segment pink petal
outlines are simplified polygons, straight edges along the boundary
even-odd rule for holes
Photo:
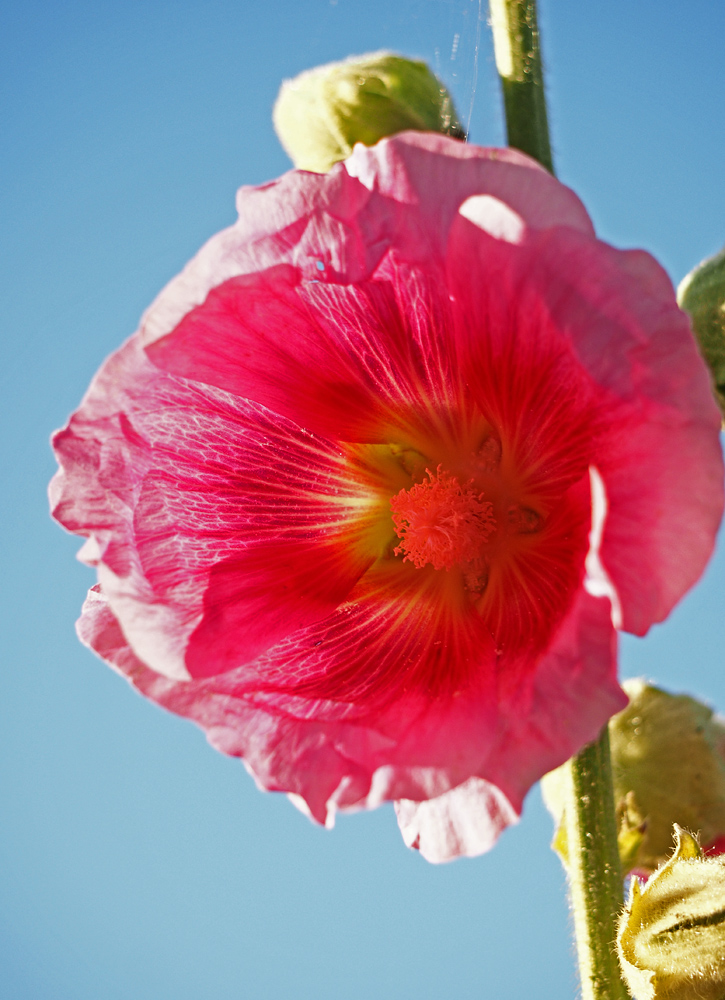
[[[93,541],[86,557],[98,566],[105,593],[137,653],[157,671],[180,678],[195,672],[214,672],[255,657],[283,635],[334,610],[375,556],[355,544],[364,526],[359,505],[369,497],[369,484],[359,479],[337,446],[305,433],[290,422],[221,393],[191,386],[158,371],[133,341],[109,360],[97,377],[80,411],[54,440],[63,469],[52,485],[54,515],[70,530],[81,532]],[[243,565],[255,570],[241,589],[249,595],[245,602],[215,604]],[[296,596],[287,602],[285,614],[280,611],[280,595],[291,588]],[[266,557],[248,549],[251,544],[264,546]],[[220,625],[237,625],[233,634]],[[188,664],[187,647],[194,637]]]
[[[186,665],[192,677],[212,676],[234,668],[252,660],[290,633],[324,618],[335,610],[373,561],[373,556],[356,555],[355,548],[343,537],[333,542],[291,540],[284,543],[255,545],[237,556],[218,562],[211,567],[205,592],[203,618],[189,638],[186,655]]]
[[[627,700],[617,681],[616,633],[611,625],[611,609],[609,601],[581,591],[546,654],[541,658],[527,687],[508,691],[504,711],[507,717],[507,726],[489,774],[481,774],[500,788],[516,810],[520,811],[526,791],[544,774],[555,767],[553,760],[558,759],[563,763],[584,745],[597,737],[607,720],[626,705]]]
[[[459,391],[454,379],[455,359],[445,338],[447,301],[440,293],[440,276],[387,258],[373,280],[355,285],[340,285],[319,281],[303,283],[291,267],[280,267],[260,274],[235,278],[212,290],[204,303],[190,312],[172,332],[146,348],[151,360],[165,371],[217,387],[261,404],[319,434],[348,441],[384,441],[416,434],[407,416],[412,412],[449,407]]]
[[[461,217],[451,229],[448,281],[457,304],[460,360],[482,408],[501,426],[514,425],[529,451],[547,455],[546,474],[551,483],[551,468],[564,482],[592,463],[603,478],[610,508],[600,555],[620,597],[624,629],[641,634],[665,616],[700,575],[711,554],[723,507],[723,463],[717,432],[720,418],[710,390],[709,378],[666,276],[648,255],[639,251],[621,252],[566,228],[528,235],[520,246],[495,240]],[[475,286],[466,278],[474,259],[488,280]],[[536,385],[554,387],[537,395]],[[496,371],[496,386],[488,375]],[[523,425],[516,414],[526,413]]]
[[[358,144],[344,165],[348,173],[362,181],[377,197],[388,198],[398,206],[398,217],[404,217],[407,206],[414,207],[414,216],[425,237],[411,233],[404,250],[412,259],[420,259],[420,247],[432,245],[438,254],[444,249],[449,229],[461,204],[472,196],[484,194],[504,205],[519,216],[526,228],[537,230],[557,226],[573,227],[590,237],[594,235],[592,223],[579,197],[528,156],[514,149],[487,149],[430,133],[406,132],[383,140],[373,147]]]
[[[375,807],[385,800],[436,798],[474,776],[495,784],[516,813],[530,784],[597,735],[607,718],[627,701],[615,680],[614,643],[607,602],[581,592],[549,651],[528,681],[506,683],[506,670],[494,684],[478,671],[467,678],[465,693],[429,698],[423,690],[403,691],[388,705],[383,701],[366,717],[362,699],[357,702],[316,701],[295,692],[294,675],[322,676],[330,666],[350,666],[367,651],[372,662],[387,650],[382,639],[392,622],[375,602],[346,610],[283,641],[253,665],[212,678],[180,682],[165,678],[148,669],[132,652],[104,598],[95,588],[90,594],[78,627],[82,640],[123,673],[142,693],[170,710],[198,722],[218,750],[244,758],[259,784],[269,790],[287,791],[304,798],[314,819],[328,824],[336,809]],[[425,676],[424,659],[442,671],[451,665],[463,680],[455,650],[439,653],[435,637],[427,642],[417,619],[402,638],[403,647],[419,657],[418,675]],[[344,617],[350,620],[348,646],[342,643]],[[272,678],[267,694],[259,678]],[[279,671],[287,663],[284,688]],[[365,630],[372,637],[369,647],[364,643]],[[512,674],[522,679],[514,664]]]
[[[360,231],[358,216],[370,199],[370,192],[359,182],[342,171],[323,176],[290,170],[279,179],[257,187],[243,186],[237,193],[238,222],[211,238],[185,267],[160,293],[143,316],[140,331],[144,343],[150,343],[172,330],[189,311],[204,301],[212,288],[234,277],[265,270],[283,264],[292,264],[308,280],[318,279],[322,265],[332,280],[357,280],[368,275],[378,262],[386,247],[366,240],[367,234]]]
[[[396,801],[395,810],[402,836],[407,846],[419,850],[426,860],[433,863],[449,861],[462,856],[477,856],[491,849],[505,828],[518,822],[519,815],[499,789],[483,779],[473,777],[441,796],[422,802],[407,800]]]
[[[461,204],[471,196],[486,194],[511,207],[532,230],[565,224],[593,236],[592,224],[579,198],[527,156],[514,150],[486,149],[430,133],[409,132],[396,135],[371,148],[358,145],[349,160],[323,175],[292,171],[265,185],[241,188],[237,196],[238,223],[214,236],[159,295],[143,317],[140,333],[146,345],[171,332],[189,311],[203,303],[212,289],[237,276],[263,271],[281,264],[292,264],[305,281],[357,282],[371,276],[385,254],[394,247],[411,262],[443,257],[449,228]]]
[[[611,625],[608,601],[594,598],[581,591],[546,655],[541,659],[530,682],[502,693],[499,710],[504,721],[490,759],[475,772],[479,774],[439,797],[420,802],[407,800],[395,802],[398,821],[406,844],[417,849],[430,862],[444,862],[459,856],[474,856],[489,850],[504,829],[518,820],[527,790],[548,770],[547,763],[559,758],[562,763],[588,742],[596,738],[609,717],[623,708],[628,700],[616,681],[616,639]]]
[[[367,732],[362,726],[344,727],[317,724],[314,719],[302,722],[281,712],[257,706],[254,696],[228,674],[214,678],[181,682],[163,676],[148,668],[132,650],[104,596],[97,585],[90,590],[77,626],[80,639],[151,700],[177,714],[192,719],[205,731],[211,744],[224,753],[244,757],[258,784],[265,789],[304,795],[312,817],[323,824],[334,812],[338,798],[346,796],[358,802],[368,793],[370,782],[363,768],[341,754],[336,746],[337,728],[352,729],[358,743],[385,744],[384,740],[373,731]]]
[[[445,591],[454,584],[442,575],[386,562],[372,569],[349,596],[349,600],[323,621],[289,636],[259,660],[260,692],[266,703],[288,711],[296,704],[304,711],[313,703],[318,718],[364,718],[374,711],[380,722],[390,712],[396,728],[403,717],[425,710],[431,697],[446,701],[470,687],[491,688],[495,660],[492,640],[484,622],[462,602],[459,609],[445,599]]]

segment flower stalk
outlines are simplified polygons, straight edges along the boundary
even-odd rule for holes
[[[566,766],[566,784],[565,807],[568,860],[567,864],[581,984],[581,1000],[627,1000],[629,994],[622,980],[615,948],[617,917],[623,906],[623,887],[618,849],[608,726],[604,726],[599,739],[585,746]]]
[[[548,126],[535,0],[490,0],[490,12],[496,64],[502,85],[507,133],[507,144],[530,155],[554,174]]]
[[[621,977],[615,947],[617,917],[623,905],[623,888],[618,848],[608,727],[604,726],[598,740],[585,746],[566,766],[565,814],[570,894],[574,920],[582,1000],[627,1000],[628,992]],[[489,0],[496,62],[502,85],[508,144],[530,155],[553,174],[535,0]]]

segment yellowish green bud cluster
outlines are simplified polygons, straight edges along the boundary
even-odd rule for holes
[[[713,376],[716,394],[721,409],[725,414],[725,249],[715,256],[704,261],[684,278],[678,289],[678,303],[689,314],[700,348]]]
[[[283,83],[273,113],[274,125],[282,144],[297,168],[322,173],[350,155],[356,142],[374,146],[381,138],[406,130],[435,131],[461,138],[466,134],[458,119],[449,93],[424,62],[408,59],[390,52],[377,52],[318,67]]]
[[[721,1000],[725,995],[725,860],[704,858],[695,839],[679,827],[675,827],[676,850],[671,859],[650,878],[642,890],[638,879],[632,879],[629,901],[619,923],[617,946],[623,976],[633,997],[643,1000]]]
[[[640,680],[623,683],[630,700],[628,706],[610,720],[609,728],[620,859],[625,873],[634,869],[652,871],[666,859],[671,847],[671,831],[674,824],[696,831],[705,846],[725,833],[725,728],[709,707],[685,695],[672,695]],[[542,785],[546,802],[558,825],[553,845],[566,864],[566,847],[563,816],[562,771],[558,769],[544,778]]]

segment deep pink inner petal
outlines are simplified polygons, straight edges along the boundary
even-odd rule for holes
[[[291,267],[279,267],[260,275],[237,277],[212,290],[204,303],[186,315],[173,332],[146,348],[152,361],[166,371],[221,388],[261,404],[295,421],[301,426],[335,440],[380,442],[416,433],[411,424],[436,421],[441,411],[449,411],[461,388],[457,385],[455,359],[448,341],[447,298],[441,294],[440,274],[412,269],[390,257],[383,262],[374,279],[357,285],[339,285],[323,281],[301,283]]]
[[[641,634],[668,614],[675,602],[696,581],[710,555],[723,508],[722,455],[716,432],[720,421],[706,372],[664,272],[643,252],[621,252],[566,228],[530,235],[523,246],[502,245],[462,218],[452,227],[449,251],[449,281],[458,305],[459,350],[472,390],[492,419],[513,427],[518,407],[518,435],[522,465],[555,487],[578,475],[589,462],[603,475],[609,508],[600,556],[620,596],[625,629]],[[475,258],[490,280],[474,293],[461,270]],[[497,394],[491,379],[504,379],[513,390],[529,371],[529,396],[513,391]],[[498,418],[490,401],[511,405]],[[538,462],[533,449],[539,449],[546,463]]]
[[[326,339],[316,316],[307,307],[296,272],[290,267],[279,267],[265,273],[234,278],[212,290],[204,303],[188,313],[172,333],[146,348],[153,362],[169,372],[212,385],[260,403],[312,430],[328,436],[354,440],[362,427],[381,421],[381,402],[371,393],[348,358]]]
[[[456,331],[462,365],[473,396],[486,417],[499,429],[506,458],[527,489],[546,500],[553,501],[585,475],[594,455],[595,442],[607,418],[601,411],[596,386],[573,352],[566,331],[552,321],[546,289],[530,286],[531,257],[525,251],[487,236],[462,217],[452,228],[448,279],[456,304]],[[466,278],[464,266],[472,263],[486,275],[486,282],[474,288]]]
[[[465,596],[459,576],[382,563],[367,574],[345,603],[330,617],[280,643],[259,661],[260,687],[271,695],[327,701],[367,714],[374,707],[387,706],[406,693],[416,697],[448,699],[472,684],[481,685],[487,677],[492,682],[495,659],[493,640],[482,618],[473,612]]]
[[[318,540],[256,545],[235,557],[217,563],[212,567],[204,597],[204,616],[190,638],[186,655],[186,665],[193,678],[211,676],[235,668],[252,660],[284,637],[329,615],[347,597],[353,586],[373,561],[373,557],[360,554],[343,538],[335,542],[322,543]]]

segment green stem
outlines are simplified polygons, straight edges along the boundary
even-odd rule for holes
[[[616,921],[623,904],[623,889],[617,841],[608,727],[605,726],[598,740],[584,747],[566,766],[567,786],[565,812],[568,868],[583,1000],[628,1000],[628,993],[621,977],[615,949]],[[530,155],[553,173],[537,22],[535,0],[489,0],[496,62],[503,89],[508,144]]]
[[[565,812],[568,871],[583,1000],[628,1000],[629,995],[621,977],[615,947],[617,917],[623,906],[623,887],[618,850],[608,729],[606,725],[598,740],[584,747],[567,765]],[[535,0],[489,0],[496,62],[503,89],[508,144],[530,155],[553,173]]]
[[[554,172],[549,136],[535,0],[489,0],[496,63],[503,89],[508,145],[521,150],[537,160],[552,173]]]
[[[567,781],[565,811],[568,871],[583,1000],[628,1000],[629,995],[621,977],[615,946],[617,916],[623,907],[623,885],[618,851],[608,727],[605,726],[598,740],[584,747],[566,766]]]

